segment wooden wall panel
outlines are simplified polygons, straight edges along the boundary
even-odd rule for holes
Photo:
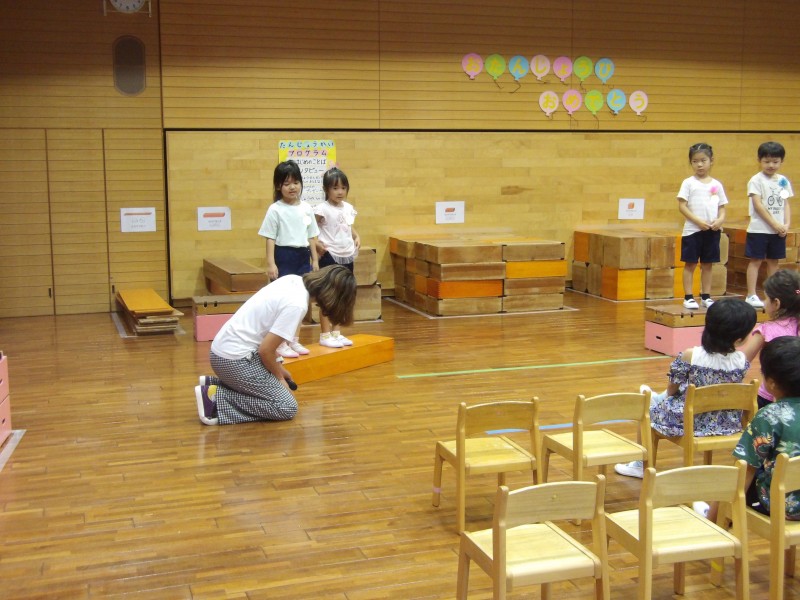
[[[68,314],[109,311],[110,307],[109,298],[108,241],[105,196],[103,136],[100,130],[58,130],[47,131],[48,182],[49,181],[56,314]]]
[[[112,305],[115,292],[121,289],[152,288],[164,298],[168,298],[167,254],[166,249],[166,212],[163,173],[163,137],[160,130],[133,129],[129,130],[104,130],[104,140],[107,214]],[[121,233],[121,208],[156,208],[156,232]]]
[[[712,144],[715,151],[714,175],[724,184],[730,202],[729,221],[747,220],[746,182],[758,169],[755,149],[768,137],[762,134],[665,134],[558,132],[523,133],[457,132],[344,132],[320,131],[303,133],[307,139],[334,139],[339,162],[351,182],[350,198],[359,213],[355,224],[365,245],[378,249],[379,280],[386,290],[395,285],[386,241],[389,235],[491,232],[521,234],[565,242],[568,262],[572,260],[572,232],[580,225],[617,224],[619,198],[645,198],[645,220],[631,223],[670,227],[679,235],[683,222],[675,200],[682,180],[691,175],[687,148],[700,140]],[[170,239],[173,298],[184,298],[203,293],[202,258],[216,256],[233,256],[263,267],[265,243],[256,233],[271,197],[270,181],[278,156],[277,144],[291,132],[169,132],[167,157],[170,206]],[[232,232],[197,232],[197,206],[221,206],[232,208]],[[462,225],[435,225],[435,201],[465,200],[467,221]],[[777,137],[787,148],[786,175],[792,179],[792,156],[800,156],[800,134],[785,134]]]
[[[42,129],[0,129],[0,238],[0,317],[32,316],[54,314],[54,305],[52,295],[53,280],[50,241],[50,226],[47,181],[47,163],[45,133]]]

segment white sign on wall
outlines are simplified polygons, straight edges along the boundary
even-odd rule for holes
[[[436,224],[465,223],[465,201],[445,201],[443,202],[436,202]]]
[[[156,209],[153,207],[146,208],[124,208],[120,209],[121,227],[121,232],[125,233],[140,232],[156,232]]]
[[[231,211],[229,207],[198,207],[198,211],[197,215],[198,221],[198,231],[224,231],[231,230]]]
[[[619,206],[618,219],[636,219],[640,220],[644,219],[644,215],[645,199],[641,198],[631,199],[633,198],[619,198]]]

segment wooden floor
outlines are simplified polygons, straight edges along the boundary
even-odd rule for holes
[[[194,342],[189,317],[180,322],[185,333],[122,339],[109,314],[0,320],[0,347],[9,357],[13,427],[23,435],[0,473],[0,597],[4,599],[60,598],[203,599],[220,598],[453,599],[457,565],[453,472],[445,466],[441,507],[433,508],[430,501],[434,442],[453,437],[457,403],[539,396],[543,404],[542,426],[569,423],[575,395],[637,389],[640,383],[663,386],[670,359],[643,349],[643,302],[616,303],[567,292],[565,304],[574,309],[540,314],[431,319],[384,299],[382,322],[360,323],[345,332],[392,336],[395,342],[395,361],[300,386],[298,416],[291,422],[207,427],[198,422],[193,391],[199,374],[208,372],[208,342]],[[476,529],[490,525],[495,479],[488,477],[469,480],[466,527]],[[732,565],[727,567],[722,589],[710,586],[706,563],[688,566],[687,599],[712,600],[734,597]],[[633,557],[611,544],[612,598],[635,599],[637,570]],[[641,481],[610,474],[606,509],[611,512],[635,506]],[[751,539],[752,598],[766,598],[768,586],[767,542]],[[587,580],[554,587],[555,598],[590,598],[592,587]],[[470,598],[491,598],[489,578],[473,567]],[[655,582],[655,598],[672,598],[671,567],[661,567]],[[659,466],[677,466],[679,451],[662,444]],[[553,479],[568,478],[567,464],[557,457],[550,467]],[[800,598],[800,581],[787,580],[787,598]],[[315,341],[319,329],[310,325],[301,331],[301,341]],[[512,598],[539,598],[538,587],[513,593]],[[515,487],[528,481],[520,475],[509,480]]]

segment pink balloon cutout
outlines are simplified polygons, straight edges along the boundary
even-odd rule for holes
[[[475,53],[469,53],[464,56],[462,60],[462,68],[469,77],[470,79],[474,79],[483,69],[483,60],[481,56]]]
[[[649,102],[647,94],[640,90],[632,92],[629,98],[629,106],[634,110],[636,114],[640,116],[645,111],[647,107]]]
[[[535,55],[530,62],[530,71],[536,76],[537,80],[540,80],[550,72],[551,65],[549,58],[543,55]]]
[[[573,66],[572,60],[568,57],[564,56],[560,56],[553,61],[553,71],[563,83],[572,74]]]
[[[562,104],[570,116],[581,107],[583,100],[582,95],[577,90],[571,89],[564,92],[562,99]]]
[[[539,105],[542,111],[549,117],[558,109],[559,103],[558,95],[552,91],[544,91],[539,98]]]

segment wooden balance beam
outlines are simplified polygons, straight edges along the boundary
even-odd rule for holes
[[[364,334],[355,334],[347,337],[353,342],[352,346],[341,348],[330,348],[321,346],[317,343],[307,345],[310,354],[294,359],[284,359],[284,366],[292,375],[292,379],[298,384],[302,384],[393,360],[394,354],[394,342],[393,338]]]

